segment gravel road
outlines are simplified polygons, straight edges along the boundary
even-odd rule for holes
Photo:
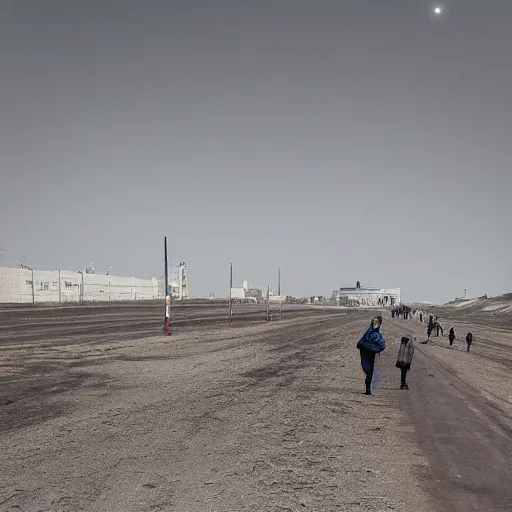
[[[398,390],[399,376],[394,364],[401,334],[423,332],[418,322],[385,319],[383,330],[389,345],[377,362],[377,377],[374,396],[364,396],[364,380],[355,343],[369,321],[370,312],[301,308],[280,322],[244,322],[242,309],[235,329],[224,328],[222,322],[176,329],[174,336],[140,336],[134,331],[115,332],[78,334],[67,337],[69,320],[62,320],[61,336],[43,333],[40,340],[3,336],[1,357],[0,430],[0,510],[16,511],[281,511],[285,510],[442,512],[455,511],[511,511],[510,481],[511,437],[506,395],[500,379],[510,386],[510,377],[500,377],[502,369],[496,360],[479,356],[476,341],[474,353],[445,349],[441,340],[432,346],[419,346],[411,374],[409,392]],[[487,343],[509,343],[487,333]],[[135,309],[125,316],[145,316]]]
[[[415,424],[419,443],[429,459],[434,478],[439,479],[443,509],[464,512],[482,511],[507,512],[512,511],[512,379],[510,373],[512,366],[512,333],[506,330],[459,322],[453,325],[459,339],[451,348],[446,337],[433,338],[433,343],[427,345],[415,344],[418,349],[411,380],[412,386],[411,416]],[[425,340],[424,326],[413,320],[406,321],[388,319],[389,327],[416,335],[419,341]],[[469,329],[475,334],[475,341],[470,353],[466,353],[465,334]]]

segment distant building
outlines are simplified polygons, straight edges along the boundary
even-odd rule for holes
[[[233,300],[237,300],[241,301],[245,299],[245,290],[242,286],[242,288],[231,288],[231,299]]]
[[[169,277],[169,293],[173,299],[182,300],[190,298],[188,283],[188,270],[187,266],[185,262],[180,262],[175,268],[174,273],[171,269],[171,274]]]
[[[262,289],[256,288],[249,288],[245,290],[245,298],[257,303],[261,302],[263,297],[263,293]]]
[[[391,307],[401,303],[401,288],[387,289],[357,286],[354,288],[341,288],[333,292],[331,301],[336,305],[354,307]]]

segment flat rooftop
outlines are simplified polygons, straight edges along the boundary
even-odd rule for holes
[[[344,288],[340,288],[339,291],[377,291],[381,290],[381,288],[371,287],[362,287],[358,288],[354,287],[347,287],[349,288],[342,287]]]

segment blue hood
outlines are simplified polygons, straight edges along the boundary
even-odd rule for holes
[[[384,338],[380,332],[380,325],[374,327],[374,322],[372,318],[372,322],[359,341],[357,345],[358,349],[364,348],[373,352],[382,352],[386,347]]]

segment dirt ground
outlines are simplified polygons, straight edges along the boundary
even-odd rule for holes
[[[512,510],[510,461],[512,456],[510,361],[499,357],[512,342],[511,332],[474,329],[475,344],[471,353],[446,348],[447,340],[439,339],[431,346],[419,345],[409,380],[411,391],[400,391],[398,370],[394,367],[399,340],[403,333],[423,334],[423,327],[417,322],[384,318],[383,332],[389,346],[378,360],[374,396],[364,396],[364,381],[355,344],[371,318],[371,312],[304,308],[276,323],[244,321],[242,309],[233,330],[216,323],[177,329],[172,336],[111,332],[70,334],[65,326],[55,338],[44,332],[40,341],[4,334],[0,356],[1,379],[0,406],[0,511],[254,511],[313,510],[318,511],[503,512]]]

